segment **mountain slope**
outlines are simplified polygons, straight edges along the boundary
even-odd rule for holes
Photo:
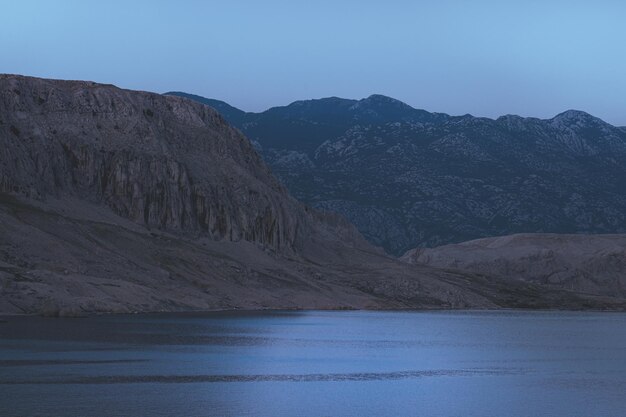
[[[295,197],[313,206],[338,212],[346,216],[372,242],[397,255],[417,246],[436,246],[484,237],[526,232],[578,233],[624,233],[626,227],[626,132],[584,112],[571,110],[546,120],[508,115],[495,120],[469,116],[451,116],[418,110],[391,98],[375,95],[359,101],[334,98],[298,102],[261,113],[246,113],[244,118],[231,121],[254,142],[274,172]]]
[[[420,248],[409,251],[403,256],[404,260],[410,263],[469,271],[508,280],[521,280],[543,285],[557,289],[565,289],[599,295],[626,296],[626,235],[565,235],[543,234],[520,234],[493,238],[487,238],[429,249]]]
[[[126,90],[90,82],[46,80],[12,75],[0,75],[0,312],[64,314],[98,311],[113,312],[242,308],[355,308],[566,307],[624,308],[624,299],[548,290],[534,284],[501,282],[497,279],[404,263],[389,257],[367,243],[355,229],[340,216],[311,209],[291,198],[271,173],[247,139],[225,122],[213,109],[184,98]]]

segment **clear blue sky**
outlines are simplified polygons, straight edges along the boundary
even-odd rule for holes
[[[255,111],[301,99],[334,96],[359,99],[374,93],[389,95],[425,110],[493,117],[509,113],[548,118],[568,108],[584,110],[615,124],[626,125],[626,1],[608,0],[584,1],[570,0],[518,1],[496,0],[371,1],[367,0],[299,1],[258,0],[178,1],[0,0],[0,72],[68,79],[85,79],[115,84],[122,87],[159,92],[178,90],[224,100],[244,110]]]

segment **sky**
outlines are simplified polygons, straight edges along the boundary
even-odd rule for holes
[[[572,0],[466,0],[400,1],[340,0],[329,1],[235,0],[207,1],[115,0],[0,0],[0,72],[51,78],[92,80],[127,88],[159,92],[175,90],[223,100],[246,111],[260,111],[297,100],[333,96],[361,99],[377,92],[430,111],[490,117],[511,114],[548,118],[568,109],[584,110],[616,125],[626,125],[626,1],[609,0],[584,1]]]

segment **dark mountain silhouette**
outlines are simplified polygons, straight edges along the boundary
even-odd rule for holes
[[[379,94],[360,100],[334,98],[300,101],[260,113],[246,113],[229,108],[222,115],[252,140],[274,172],[295,197],[315,207],[335,211],[345,215],[372,242],[397,255],[413,247],[430,247],[485,237],[521,233],[626,233],[626,131],[581,111],[569,110],[549,119],[525,118],[509,114],[494,120],[467,115],[452,116],[415,109],[397,100]]]

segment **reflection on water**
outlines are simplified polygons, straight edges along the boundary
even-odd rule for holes
[[[106,316],[81,319],[8,318],[0,326],[0,416],[46,415],[71,416],[300,416],[626,416],[626,314],[534,312],[309,312],[222,313],[169,315]]]
[[[0,382],[8,385],[19,384],[27,385],[32,384],[108,384],[153,382],[164,383],[222,382],[249,382],[272,381],[306,382],[319,381],[375,381],[438,376],[462,376],[507,373],[511,374],[512,370],[502,370],[493,369],[489,370],[455,370],[433,371],[412,371],[377,373],[318,374],[309,374],[299,375],[295,374],[245,375],[138,375],[130,376],[126,375],[82,377],[72,378],[23,380],[19,379]],[[81,363],[95,363],[96,361],[85,361]],[[112,361],[101,361],[111,363]]]

